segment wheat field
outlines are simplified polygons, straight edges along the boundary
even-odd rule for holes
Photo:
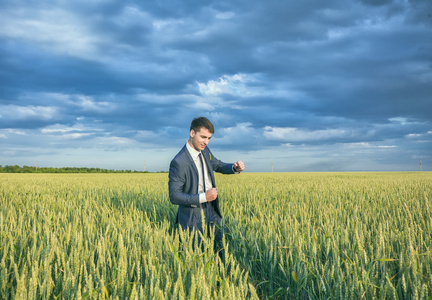
[[[192,246],[193,239],[177,229],[174,223],[177,207],[171,204],[168,197],[168,175],[164,173],[151,174],[0,174],[0,299],[432,299],[432,172],[403,173],[247,173],[229,176],[216,174],[222,213],[227,231],[224,240],[225,260],[221,261],[208,239],[202,248]]]

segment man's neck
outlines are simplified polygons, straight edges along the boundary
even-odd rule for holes
[[[191,140],[189,138],[187,142],[189,145],[190,146],[193,148],[194,148],[192,142],[191,144]]]
[[[200,151],[196,150],[190,142],[188,140],[187,144],[188,148],[187,146],[189,152],[192,156],[197,155],[202,151]]]

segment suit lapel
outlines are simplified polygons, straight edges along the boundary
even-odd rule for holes
[[[186,156],[190,166],[194,171],[196,175],[196,183],[198,189],[198,181],[199,175],[198,170],[194,161],[186,146],[184,146],[183,151],[185,156]]]
[[[209,150],[207,148],[203,151],[206,164],[208,173],[211,179],[213,186],[215,186],[214,174],[213,171],[212,164],[210,160],[209,154]]]

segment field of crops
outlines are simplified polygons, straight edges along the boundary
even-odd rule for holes
[[[238,175],[217,175],[218,190],[227,232],[225,240],[225,262],[221,261],[209,243],[204,244],[204,251],[191,245],[192,240],[176,230],[174,223],[177,208],[168,201],[168,174],[0,174],[0,299],[267,299],[432,299],[432,172],[412,173],[246,173]]]

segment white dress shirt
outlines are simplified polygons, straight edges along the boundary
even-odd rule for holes
[[[199,200],[200,203],[204,203],[207,202],[203,184],[201,161],[200,160],[199,155],[202,151],[198,151],[191,146],[190,146],[188,142],[187,141],[186,146],[190,154],[193,159],[198,170],[199,180],[198,186]],[[205,183],[206,190],[208,190],[212,188],[212,184],[211,179],[209,175],[206,162],[203,154],[202,153],[203,165],[204,165]]]

